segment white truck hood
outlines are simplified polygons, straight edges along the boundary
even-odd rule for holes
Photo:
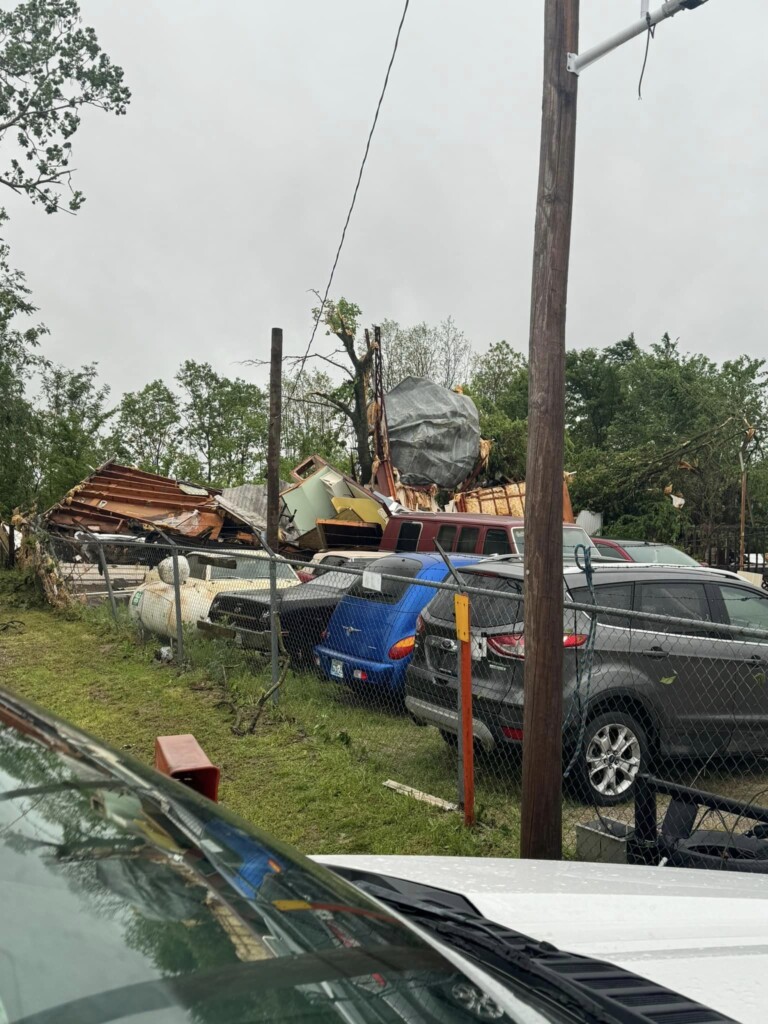
[[[338,856],[315,857],[317,861],[395,876],[462,893],[486,917],[540,940],[547,940],[565,950],[608,961],[687,996],[745,1024],[764,1024],[768,1016],[764,979],[768,978],[768,880],[766,876],[699,870],[484,858],[397,856]]]

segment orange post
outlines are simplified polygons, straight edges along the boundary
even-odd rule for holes
[[[454,600],[457,640],[459,644],[460,688],[460,747],[462,758],[463,800],[464,822],[467,827],[475,824],[474,797],[474,749],[472,699],[472,670],[469,596],[465,594],[456,594]]]

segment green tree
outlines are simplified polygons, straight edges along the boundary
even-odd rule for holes
[[[347,447],[351,439],[349,424],[345,416],[326,402],[317,398],[318,394],[330,394],[335,388],[330,376],[322,371],[306,371],[284,376],[282,388],[284,396],[292,396],[284,404],[282,417],[281,444],[283,459],[282,473],[285,480],[294,466],[309,456],[317,454],[333,465],[345,467],[348,458]]]
[[[35,490],[38,431],[38,420],[36,412],[26,393],[26,381],[41,361],[37,349],[40,337],[47,332],[43,325],[29,325],[29,319],[37,311],[30,299],[30,291],[21,272],[10,268],[8,246],[0,241],[0,516],[7,517],[15,507],[28,505],[32,501]],[[18,327],[19,318],[26,326]],[[0,210],[0,223],[5,219]]]
[[[117,457],[146,471],[166,476],[171,475],[180,453],[181,419],[179,398],[160,380],[154,380],[138,391],[124,394],[119,406],[109,448]]]
[[[314,318],[320,316],[327,329],[326,333],[339,339],[343,347],[329,356],[318,357],[341,371],[345,379],[339,386],[313,392],[313,396],[346,418],[350,423],[356,454],[358,480],[367,485],[372,477],[373,460],[368,419],[368,408],[371,397],[371,377],[373,366],[374,345],[372,339],[357,338],[361,313],[360,307],[342,297],[336,302],[328,300],[322,310],[316,309],[312,311]],[[332,357],[340,355],[347,360],[342,364]]]
[[[488,469],[489,476],[521,480],[525,478],[528,400],[528,371],[526,358],[503,340],[494,344],[478,360],[467,391],[477,405],[480,416],[481,435],[493,441]]]
[[[0,11],[0,146],[13,139],[10,159],[0,178],[0,183],[40,204],[49,214],[61,209],[63,189],[70,191],[67,206],[71,211],[79,210],[84,200],[83,192],[73,188],[71,160],[72,138],[80,126],[82,107],[93,107],[117,114],[124,114],[131,95],[123,80],[123,71],[101,50],[94,29],[82,26],[79,7],[75,0],[29,0],[6,11]]]
[[[181,410],[184,427],[183,438],[188,450],[179,460],[182,476],[202,478],[206,483],[222,486],[238,485],[263,475],[264,469],[268,427],[268,417],[265,394],[259,387],[237,378],[232,380],[219,375],[210,364],[186,360],[175,377],[184,394]]]
[[[667,334],[648,350],[638,350],[616,368],[619,394],[611,396],[612,419],[595,438],[594,432],[573,430],[574,437],[600,442],[577,448],[575,458],[577,474],[572,493],[576,504],[602,510],[609,529],[652,539],[675,540],[686,524],[710,527],[738,522],[740,497],[739,451],[747,425],[760,425],[765,418],[767,387],[763,361],[741,357],[718,364],[701,354],[683,354]],[[684,511],[674,510],[665,488],[685,497]],[[595,405],[599,404],[602,376],[596,373]]]
[[[591,348],[569,351],[566,356],[566,428],[577,448],[601,447],[605,445],[610,428],[624,404],[625,392],[622,383],[626,376],[623,369],[639,355],[639,349],[632,334],[628,338],[602,350]]]
[[[41,370],[41,387],[43,399],[39,414],[40,430],[39,485],[38,489],[41,505],[46,508],[58,501],[68,490],[90,473],[103,461],[106,453],[103,429],[113,412],[104,408],[110,387],[98,383],[96,363],[84,365],[78,370],[70,370],[62,366],[46,363]]]

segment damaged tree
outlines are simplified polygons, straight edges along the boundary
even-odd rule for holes
[[[338,411],[349,421],[354,435],[357,465],[357,479],[366,485],[372,477],[373,461],[369,437],[368,407],[371,396],[371,375],[373,367],[374,345],[367,331],[362,343],[357,339],[358,323],[361,312],[360,308],[342,297],[337,303],[327,299],[323,309],[317,308],[312,311],[315,318],[321,318],[327,328],[327,333],[335,335],[341,342],[342,348],[333,352],[330,356],[315,354],[309,358],[318,358],[341,370],[348,379],[333,390],[314,392],[314,396],[322,403]],[[346,355],[351,366],[338,362],[333,356]]]

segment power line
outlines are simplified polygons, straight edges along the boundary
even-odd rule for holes
[[[371,143],[387,88],[390,75],[398,48],[401,33],[409,5],[410,0],[405,0],[404,7],[397,31],[393,49],[387,68],[383,85],[367,140],[352,198],[324,294],[314,322],[312,332],[287,402],[292,400],[315,337],[318,326],[323,314],[333,280],[357,197],[370,148]]]

